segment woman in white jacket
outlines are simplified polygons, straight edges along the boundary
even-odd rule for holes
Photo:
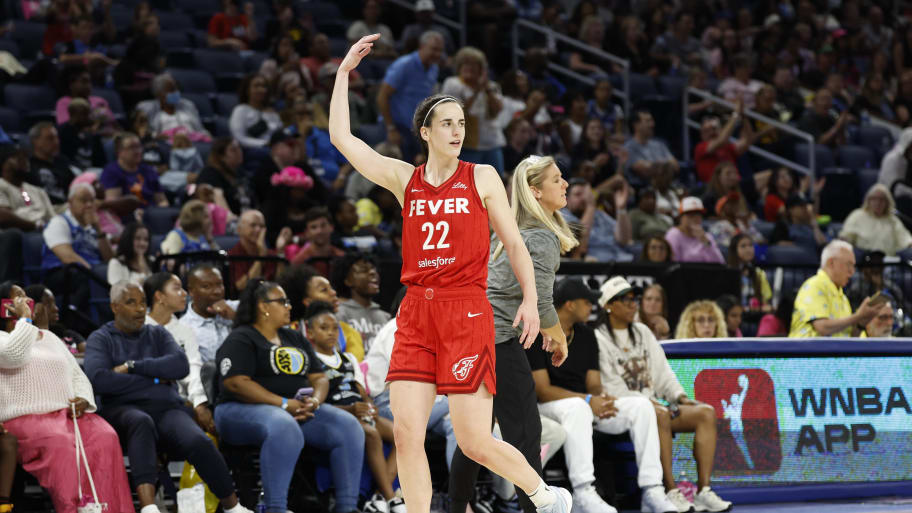
[[[0,297],[13,301],[3,305],[4,317],[9,316],[0,337],[0,422],[18,441],[18,458],[25,470],[32,474],[49,493],[57,513],[76,513],[79,500],[74,466],[76,459],[72,414],[74,408],[101,504],[106,504],[105,511],[111,513],[133,512],[134,508],[123,462],[123,456],[116,432],[100,417],[93,413],[96,409],[91,384],[64,343],[50,331],[40,329],[33,324],[32,315],[39,319],[48,313],[40,302],[32,313],[24,289],[7,281],[0,285]],[[92,492],[83,467],[82,472],[82,488],[84,495]]]
[[[647,325],[634,321],[638,308],[637,290],[622,277],[614,277],[601,286],[599,326],[596,332],[599,354],[599,363],[603,391],[611,396],[620,397],[639,395],[652,400],[655,406],[660,443],[660,456],[667,497],[681,513],[689,511],[729,511],[733,503],[721,499],[709,488],[716,445],[716,414],[713,407],[689,398],[667,362],[664,352]],[[672,466],[672,432],[694,432],[694,455],[697,464],[698,490],[692,505],[676,486]],[[669,407],[660,405],[659,398],[669,402]]]

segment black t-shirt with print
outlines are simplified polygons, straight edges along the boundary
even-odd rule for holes
[[[530,366],[533,371],[543,369],[547,370],[551,384],[576,393],[587,393],[586,384],[586,376],[589,370],[599,370],[598,347],[594,332],[591,328],[581,323],[576,323],[573,328],[573,338],[569,345],[569,353],[565,362],[559,367],[554,367],[551,361],[552,354],[547,352],[542,348],[541,335],[526,352]]]
[[[232,331],[218,350],[216,356],[217,367],[219,374],[219,403],[240,400],[221,385],[226,378],[239,375],[246,375],[267,390],[283,397],[292,398],[300,388],[311,386],[307,374],[324,372],[324,366],[314,352],[310,344],[300,332],[287,328],[282,328],[277,332],[282,346],[276,346],[270,342],[251,326],[241,326]]]

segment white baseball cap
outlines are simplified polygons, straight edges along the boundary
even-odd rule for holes
[[[435,6],[432,0],[418,0],[415,4],[415,12],[428,11],[435,11]]]
[[[640,293],[640,287],[634,287],[622,276],[615,276],[604,283],[600,288],[601,295],[598,302],[601,307],[603,307],[608,303],[620,296],[632,291],[637,294]]]
[[[700,198],[690,196],[682,199],[680,203],[679,214],[684,214],[686,213],[698,211],[705,214],[705,209],[703,204]]]

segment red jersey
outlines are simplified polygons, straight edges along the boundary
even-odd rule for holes
[[[405,189],[403,210],[402,247],[403,263],[401,281],[404,285],[434,288],[450,288],[476,285],[484,291],[487,283],[487,266],[490,245],[489,224],[487,212],[480,199],[474,181],[474,164],[459,160],[456,172],[449,179],[438,187],[431,186],[423,179],[425,164],[417,167]]]

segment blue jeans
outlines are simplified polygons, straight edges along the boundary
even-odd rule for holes
[[[427,430],[432,432],[446,439],[446,461],[449,470],[457,445],[455,436],[449,415],[448,400],[445,398],[434,403],[429,418]],[[381,394],[373,398],[375,405],[378,409],[379,415],[391,420],[393,420],[393,416],[390,405],[389,393],[389,389],[385,389]]]
[[[478,150],[463,148],[460,155],[461,160],[477,164],[485,164],[493,166],[498,173],[503,176],[514,171],[511,169],[504,169],[504,162],[502,150],[500,147],[484,150]]]
[[[288,488],[300,453],[306,441],[318,449],[329,453],[330,468],[335,488],[335,511],[344,512],[356,511],[364,450],[364,432],[357,419],[347,412],[329,405],[321,405],[312,418],[304,422],[298,422],[288,413],[279,407],[265,404],[250,404],[230,402],[218,405],[215,410],[215,423],[222,440],[233,445],[260,445],[260,466],[267,511],[284,513],[287,509]]]

